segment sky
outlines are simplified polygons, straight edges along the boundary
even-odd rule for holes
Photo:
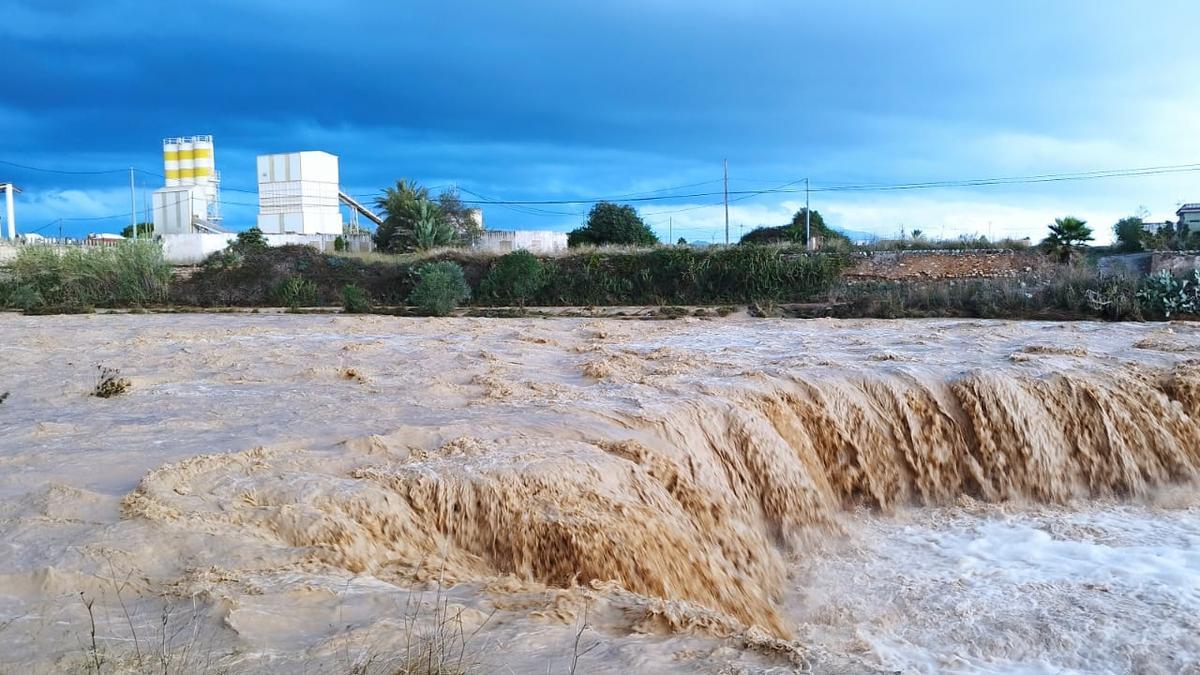
[[[681,196],[634,203],[662,238],[723,242],[722,161],[728,160],[732,238],[759,225],[783,225],[804,202],[804,192],[754,192],[811,181],[811,203],[833,226],[888,237],[917,228],[934,238],[973,235],[1041,238],[1052,219],[1071,214],[1089,221],[1104,242],[1117,218],[1141,212],[1153,221],[1170,217],[1181,202],[1200,201],[1200,170],[1086,180],[901,190],[838,190],[839,185],[873,186],[1200,164],[1200,2],[1185,1],[1057,0],[988,2],[847,0],[843,2],[666,0],[442,2],[258,0],[137,1],[7,0],[0,18],[0,180],[17,183],[17,230],[51,235],[117,231],[131,220],[128,166],[136,167],[134,202],[139,210],[162,181],[162,137],[213,134],[228,228],[249,228],[257,211],[255,155],[319,149],[338,155],[343,189],[367,199],[403,176],[435,188],[457,184],[466,198],[484,201],[581,201],[548,205],[482,205],[489,229],[573,229],[584,220],[589,200]]]

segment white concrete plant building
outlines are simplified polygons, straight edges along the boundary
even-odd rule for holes
[[[259,203],[258,226],[265,234],[342,235],[343,227],[339,198],[339,174],[338,157],[320,150],[257,156]]]

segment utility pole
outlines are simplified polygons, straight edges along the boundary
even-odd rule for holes
[[[806,245],[806,247],[809,251],[813,250],[813,243],[811,235],[811,214],[809,194],[809,178],[805,177],[805,195],[806,199],[805,206]]]
[[[724,200],[725,222],[725,245],[729,246],[729,211],[728,188],[728,164],[727,159],[724,162]]]
[[[131,226],[133,239],[136,239],[138,235],[137,231],[135,186],[134,179],[134,170],[132,166],[129,169],[131,208]]]

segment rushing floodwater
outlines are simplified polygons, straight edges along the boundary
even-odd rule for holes
[[[183,672],[313,670],[389,672],[417,645],[440,644],[485,672],[567,672],[578,657],[576,672],[1200,672],[1200,494],[1192,482],[1200,465],[1200,325],[955,321],[780,321],[739,319],[651,322],[232,315],[5,317],[0,324],[0,453],[0,672],[56,671],[102,660],[105,668]],[[107,401],[90,397],[97,364],[118,368],[134,383],[130,393]]]

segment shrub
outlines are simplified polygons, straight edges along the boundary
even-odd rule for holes
[[[45,304],[41,294],[31,286],[19,284],[5,285],[0,290],[0,307],[17,309],[28,311]]]
[[[335,252],[343,252],[347,250],[347,243],[344,237],[338,234],[334,241],[334,248]]]
[[[61,252],[51,247],[23,246],[10,267],[15,287],[27,289],[21,292],[24,300],[41,299],[37,305],[64,306],[137,306],[166,300],[171,274],[169,265],[163,260],[161,248],[157,243],[146,241],[129,241],[113,247],[71,247]]]
[[[470,296],[470,290],[460,265],[449,261],[423,263],[415,271],[418,280],[409,298],[409,303],[416,306],[427,314],[434,316],[446,316],[461,302]]]
[[[508,304],[516,304],[522,307],[539,292],[544,284],[545,271],[540,260],[527,250],[518,250],[502,256],[494,263],[481,283],[478,296]]]
[[[231,244],[229,248],[234,251],[243,254],[264,252],[270,247],[264,236],[262,231],[257,227],[253,227],[245,231],[238,233],[235,242]]]
[[[354,284],[343,286],[342,293],[343,309],[345,313],[369,313],[372,308],[369,296],[365,290]]]
[[[279,303],[293,309],[305,306],[311,306],[317,304],[317,289],[314,283],[300,276],[290,276],[276,290],[275,295]]]

